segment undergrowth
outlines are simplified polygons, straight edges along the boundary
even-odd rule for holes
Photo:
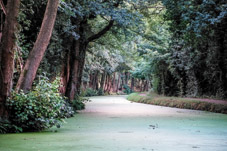
[[[172,97],[167,97],[158,95],[154,93],[151,94],[146,96],[143,96],[138,93],[132,93],[126,98],[129,100],[135,102],[143,103],[148,104],[163,106],[178,108],[187,109],[200,110],[227,114],[227,105],[221,104],[212,103],[196,100],[186,98]]]

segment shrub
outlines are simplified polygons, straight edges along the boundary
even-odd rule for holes
[[[77,110],[81,110],[85,109],[85,102],[91,101],[87,98],[85,98],[81,96],[77,95],[76,95],[74,99],[71,103],[73,108],[74,108],[75,112]]]
[[[125,84],[124,86],[123,84],[124,91],[123,92],[127,94],[133,93],[133,92],[129,86]]]
[[[104,91],[101,87],[100,90],[99,88],[97,93],[99,96],[103,96],[104,95]]]
[[[98,94],[99,93],[95,90],[91,88],[87,88],[83,93],[84,93],[84,96],[88,97],[93,96],[97,96]]]
[[[65,103],[65,98],[60,95],[58,91],[59,86],[60,82],[60,79],[56,79],[53,83],[49,83],[47,77],[43,77],[38,82],[33,90],[27,93],[22,92],[18,93],[13,92],[11,97],[7,100],[7,104],[10,110],[10,114],[9,119],[12,124],[17,126],[23,129],[23,131],[38,131],[55,126],[60,127],[60,125],[64,120],[62,119],[72,116],[74,113],[73,109]]]
[[[9,132],[22,132],[22,128],[17,126],[13,124],[8,120],[3,119],[1,120],[0,118],[0,134],[3,134]]]

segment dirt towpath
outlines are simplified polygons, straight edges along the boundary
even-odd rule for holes
[[[136,103],[132,103],[126,100],[124,96],[105,96],[103,97],[91,97],[92,102],[87,103],[87,107],[73,118],[67,120],[68,123],[56,132],[54,128],[47,132],[37,133],[13,134],[0,135],[0,151],[83,151],[195,151],[227,151],[227,115],[206,112],[172,108],[149,105]]]

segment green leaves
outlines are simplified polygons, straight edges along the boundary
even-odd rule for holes
[[[222,98],[227,96],[226,91],[227,93],[226,81],[226,65],[220,65],[226,62],[225,58],[227,57],[225,53],[226,47],[223,42],[225,38],[220,37],[227,37],[224,33],[226,28],[227,8],[226,1],[224,0],[216,1],[218,0],[189,1],[191,0],[162,0],[166,8],[165,20],[169,21],[170,30],[172,33],[172,37],[170,41],[169,49],[170,55],[168,60],[169,70],[175,79],[177,84],[175,87],[180,92],[177,94],[192,96],[197,96],[201,95],[214,96]],[[220,79],[220,76],[224,78]]]
[[[26,131],[37,131],[52,127],[61,124],[62,119],[72,116],[74,113],[73,109],[66,104],[64,98],[59,94],[58,89],[60,84],[60,80],[58,77],[53,83],[49,83],[47,78],[43,75],[39,80],[34,89],[34,90],[27,93],[26,94],[22,92],[18,93],[13,92],[11,98],[8,99],[7,104],[9,108],[11,113],[9,118],[12,124],[17,126]]]

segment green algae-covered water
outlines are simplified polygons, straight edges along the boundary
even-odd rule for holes
[[[126,100],[124,96],[106,96],[102,97],[91,97],[92,102],[87,103],[86,109],[77,114],[72,118],[65,120],[68,122],[60,129],[50,129],[45,132],[14,134],[0,134],[0,151],[179,151],[227,151],[227,115],[198,111],[170,108],[136,103],[132,103]]]

